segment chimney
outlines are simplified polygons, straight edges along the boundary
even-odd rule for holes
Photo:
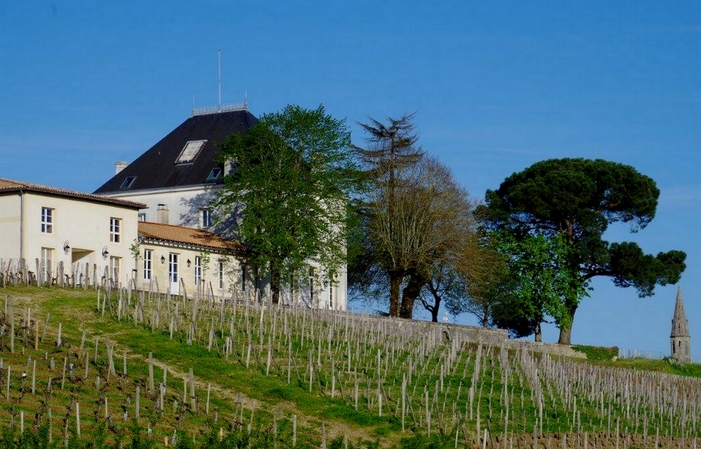
[[[157,223],[168,224],[169,224],[169,211],[168,207],[164,204],[158,204],[157,209]]]
[[[119,162],[115,162],[115,174],[118,174],[125,168],[129,165],[129,163],[124,161],[117,161]]]

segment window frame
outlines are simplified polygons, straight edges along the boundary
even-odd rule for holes
[[[219,289],[223,289],[224,287],[224,263],[223,261],[219,261],[219,272],[218,277]]]
[[[54,219],[53,221],[54,213],[55,208],[51,208],[42,206],[41,211],[41,232],[45,234],[53,234],[53,229]]]
[[[117,217],[110,217],[110,243],[121,243],[121,223],[122,219]]]
[[[131,188],[134,183],[135,179],[136,181],[137,176],[127,176],[123,181],[120,186],[120,189],[124,190],[129,189]]]
[[[194,269],[195,285],[197,286],[201,283],[202,279],[202,265],[201,256],[195,256],[195,258],[194,265],[195,263]]]
[[[216,167],[211,170],[206,179],[206,182],[214,182],[221,178],[221,176],[223,171],[220,167]]]
[[[201,216],[201,227],[204,228],[208,228],[212,226],[212,212],[211,208],[202,208],[200,218]]]
[[[119,282],[121,274],[121,257],[115,256],[110,255],[109,260],[109,279],[117,285],[119,285]]]
[[[50,283],[53,266],[54,248],[48,247],[41,247],[41,265],[42,275],[45,276],[44,282]]]
[[[153,260],[153,250],[149,249],[144,249],[143,262],[144,260],[143,267],[143,280],[152,280]]]
[[[192,164],[208,141],[204,139],[202,140],[193,140],[186,142],[183,148],[176,159],[175,163],[176,165],[183,164]]]

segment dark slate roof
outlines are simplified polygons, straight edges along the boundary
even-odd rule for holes
[[[226,137],[236,132],[244,133],[258,121],[248,110],[237,110],[192,116],[121,171],[96,190],[94,194],[101,194],[202,184],[207,183],[207,178],[213,168],[224,168],[215,162],[215,155],[218,149],[217,144],[225,141]],[[207,141],[192,163],[176,164],[176,161],[188,141],[203,140]],[[122,188],[124,181],[130,176],[135,177],[133,183],[127,188]]]
[[[13,194],[20,192],[29,192],[57,197],[78,199],[88,201],[95,203],[107,204],[134,209],[142,209],[147,206],[142,203],[101,196],[80,192],[58,188],[5,179],[0,179],[0,195]]]

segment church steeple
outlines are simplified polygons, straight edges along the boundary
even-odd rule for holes
[[[670,337],[671,341],[671,357],[682,362],[691,362],[690,337],[688,326],[688,321],[685,313],[682,295],[680,286],[678,287]]]

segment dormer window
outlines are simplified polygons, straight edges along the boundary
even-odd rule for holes
[[[180,154],[176,160],[175,164],[181,164],[190,163],[194,161],[200,151],[207,141],[208,140],[193,140],[186,143]]]
[[[127,189],[131,188],[136,178],[136,176],[129,176],[125,178],[120,187],[120,189]]]
[[[222,172],[221,168],[213,168],[210,172],[206,180],[206,181],[210,182],[215,181],[221,177]]]

